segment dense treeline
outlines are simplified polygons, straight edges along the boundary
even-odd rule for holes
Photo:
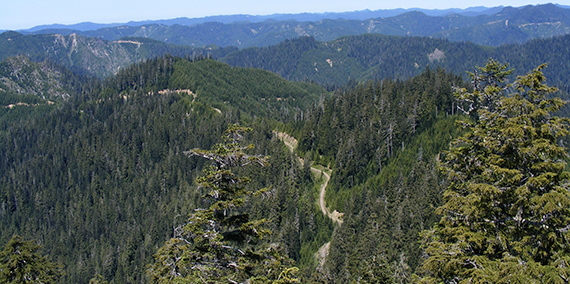
[[[280,242],[287,256],[296,261],[303,283],[344,283],[391,279],[399,283],[407,283],[423,260],[418,235],[438,221],[434,209],[442,204],[442,193],[449,182],[439,172],[439,155],[459,133],[454,123],[458,116],[454,88],[469,88],[462,78],[442,68],[428,68],[411,79],[385,79],[349,84],[328,95],[316,84],[289,82],[272,73],[256,69],[232,67],[210,59],[163,56],[132,66],[105,80],[70,77],[61,84],[70,96],[41,112],[7,113],[13,118],[0,126],[0,243],[7,243],[15,234],[38,240],[51,260],[65,265],[61,283],[87,283],[93,276],[114,283],[148,283],[146,272],[155,252],[174,235],[174,228],[186,222],[195,209],[212,205],[203,199],[206,190],[193,182],[205,164],[201,159],[188,157],[182,153],[192,149],[211,149],[228,126],[238,122],[255,130],[244,137],[246,142],[255,145],[251,155],[269,156],[267,167],[235,169],[238,175],[252,177],[250,184],[253,189],[268,188],[259,198],[247,199],[243,210],[254,220],[267,219],[272,235],[263,242]],[[321,177],[311,174],[311,164],[333,169],[326,196],[327,205],[343,213],[341,225],[336,225],[318,209],[318,187]],[[293,154],[274,134],[279,128],[299,138],[297,153]],[[3,103],[19,98],[30,103],[44,100],[12,92],[0,92]],[[350,50],[355,61],[374,62],[385,57],[368,57],[368,50]],[[303,50],[317,50],[320,45],[310,38],[303,38]],[[36,71],[37,65],[27,64],[22,74]],[[319,264],[315,253],[320,250],[327,258]],[[358,38],[364,42],[376,39],[371,35]],[[402,44],[419,44],[408,37]],[[42,106],[19,106],[33,109]],[[383,40],[400,40],[386,36]]]
[[[297,65],[303,54],[313,49],[317,49],[317,41],[312,37],[302,37],[292,40],[285,40],[274,47],[252,48],[245,49],[240,52],[223,59],[222,61],[234,65],[241,66],[254,67],[266,70],[270,70],[286,79],[291,79],[292,74],[295,72]],[[249,62],[249,66],[245,65]]]
[[[515,70],[515,75],[523,75],[525,70],[529,70],[543,63],[550,64],[545,73],[552,85],[569,85],[566,62],[570,60],[569,55],[570,35],[541,39],[537,39],[521,44],[514,44],[491,47],[474,44],[470,42],[453,42],[443,39],[423,37],[403,37],[372,34],[364,35],[343,37],[327,42],[318,42],[311,38],[303,37],[278,44],[274,46],[259,48],[253,48],[232,52],[220,60],[233,66],[256,67],[275,72],[289,80],[308,80],[327,85],[342,86],[352,80],[364,81],[370,79],[377,80],[387,78],[406,79],[419,75],[427,68],[441,67],[456,74],[465,75],[465,71],[472,71],[474,67],[483,65],[488,58],[496,58],[511,65]]]
[[[0,60],[20,55],[24,55],[36,62],[41,62],[48,59],[78,74],[82,74],[91,76],[106,77],[116,74],[119,69],[126,68],[135,63],[169,54],[174,56],[187,57],[221,57],[237,49],[233,47],[215,48],[199,48],[169,44],[142,37],[127,37],[114,41],[109,41],[94,37],[86,37],[75,34],[67,35],[53,34],[25,35],[11,31],[0,34]]]
[[[333,96],[307,112],[299,143],[299,149],[304,152],[309,151],[317,162],[322,155],[324,163],[338,168],[333,178],[335,186],[346,186],[360,183],[373,173],[379,172],[389,159],[395,156],[398,149],[404,148],[414,135],[421,133],[432,126],[436,118],[454,114],[453,87],[460,87],[463,83],[460,77],[447,73],[442,69],[433,70],[429,69],[419,76],[406,81],[393,80],[371,81],[346,90],[339,91]],[[427,157],[435,155],[438,151],[434,149]]]
[[[187,67],[193,64],[204,64],[233,78],[228,83],[250,73],[237,69],[235,74],[212,61],[190,62],[179,58],[165,57],[135,66],[104,82],[87,82],[80,89],[86,91],[72,97],[41,117],[22,118],[18,121],[5,125],[0,131],[0,201],[1,227],[0,242],[5,243],[15,234],[38,240],[51,259],[67,266],[61,283],[86,283],[98,273],[112,283],[146,283],[146,268],[157,248],[173,235],[172,228],[183,221],[194,208],[199,208],[202,192],[196,190],[193,180],[204,163],[198,159],[188,159],[182,152],[196,147],[209,148],[228,124],[240,121],[240,112],[248,113],[252,110],[228,106],[220,113],[207,104],[209,97],[203,103],[184,92],[156,92],[173,84],[175,74],[186,72],[178,64]],[[249,118],[249,122],[256,130],[248,139],[258,146],[255,151],[271,156],[270,166],[250,174],[255,176],[254,185],[273,188],[266,197],[247,206],[251,214],[271,219],[272,241],[284,242],[287,254],[300,261],[309,262],[315,249],[329,238],[332,224],[315,210],[311,176],[307,169],[299,166],[286,148],[273,136],[271,120]],[[262,76],[266,88],[280,88],[283,94],[299,86],[277,81]],[[238,97],[245,87],[237,86],[231,96]],[[208,93],[194,90],[200,96]]]
[[[155,245],[169,233],[172,223],[164,222],[192,207],[194,200],[191,196],[182,199],[162,192],[187,192],[193,173],[178,169],[195,167],[188,160],[176,155],[176,149],[184,149],[198,143],[209,143],[192,139],[208,138],[203,132],[212,133],[213,128],[196,132],[199,125],[206,126],[204,122],[193,117],[174,121],[180,126],[176,132],[167,131],[165,127],[174,116],[161,115],[161,111],[183,117],[185,109],[174,103],[175,97],[158,99],[134,100],[122,105],[120,100],[108,100],[96,105],[87,105],[79,112],[80,105],[66,105],[54,114],[43,118],[16,124],[2,135],[3,158],[2,172],[7,174],[2,178],[3,198],[3,239],[15,233],[39,238],[52,256],[68,266],[65,282],[84,282],[93,276],[95,272],[119,282],[138,282],[142,277],[146,259],[152,254]],[[171,111],[175,106],[179,108],[178,112]]]
[[[323,269],[324,273],[315,277],[329,283],[347,283],[358,280],[368,268],[362,265],[363,261],[371,264],[378,262],[390,265],[398,281],[407,281],[422,257],[417,239],[419,232],[431,226],[437,220],[432,208],[441,202],[440,195],[444,188],[438,172],[436,160],[439,152],[447,147],[455,131],[455,100],[453,96],[453,87],[462,87],[463,83],[460,77],[447,73],[443,69],[429,70],[408,81],[391,80],[373,81],[340,91],[306,113],[306,120],[301,123],[299,149],[316,162],[328,165],[334,170],[327,191],[327,203],[344,214],[344,223],[334,232],[327,261]]]
[[[294,115],[294,110],[304,108],[321,95],[325,91],[315,84],[289,82],[269,72],[251,68],[234,68],[210,59],[204,60],[192,58],[184,60],[170,56],[150,60],[121,71],[115,76],[104,81],[103,96],[113,96],[117,94],[128,96],[134,94],[155,95],[159,92],[167,90],[171,92],[188,92],[188,98],[194,102],[223,112],[229,109],[235,109],[239,117],[241,113],[247,117],[262,116],[276,118],[286,118]]]

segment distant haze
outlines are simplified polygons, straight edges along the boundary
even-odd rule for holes
[[[511,6],[516,7],[549,3],[546,1],[533,2],[518,0],[506,0],[502,1],[486,0],[453,1],[449,0],[433,1],[405,0],[401,1],[371,0],[336,1],[320,0],[291,0],[287,1],[261,0],[232,1],[228,0],[195,1],[181,0],[126,0],[122,1],[110,0],[89,1],[85,0],[20,0],[16,1],[6,0],[1,4],[0,15],[0,30],[15,30],[28,29],[39,25],[62,24],[75,24],[84,22],[105,23],[125,23],[131,21],[170,19],[181,17],[196,18],[217,15],[233,15],[237,14],[260,15],[268,15],[278,13],[312,13],[339,12],[404,8],[443,9],[456,8],[465,8],[479,6],[493,7],[498,6]],[[570,0],[557,1],[562,5],[570,5]]]

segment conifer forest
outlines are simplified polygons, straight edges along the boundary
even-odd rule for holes
[[[481,45],[474,40],[452,40],[468,36],[468,26],[446,36],[375,33],[282,38],[280,42],[250,47],[176,45],[130,34],[115,41],[83,34],[4,32],[0,38],[0,283],[393,283],[568,283],[570,279],[570,146],[569,73],[569,35],[552,35],[527,39],[521,36],[513,43]],[[77,41],[75,50],[57,49],[52,38]],[[107,58],[95,56],[107,52]]]

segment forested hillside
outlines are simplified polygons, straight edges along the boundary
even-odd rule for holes
[[[331,87],[344,85],[351,81],[362,81],[388,78],[407,79],[420,74],[429,66],[433,68],[442,67],[452,73],[465,75],[465,72],[485,63],[488,58],[496,58],[504,62],[509,62],[519,75],[539,64],[546,63],[550,66],[545,72],[551,83],[560,86],[569,86],[566,63],[569,59],[570,35],[541,39],[531,40],[523,44],[515,44],[492,47],[478,45],[468,42],[452,42],[441,38],[388,36],[379,34],[370,34],[342,37],[326,42],[319,42],[313,37],[304,36],[282,42],[273,46],[258,48],[250,48],[239,50],[235,47],[217,48],[194,48],[187,46],[168,45],[154,40],[139,38],[124,38],[113,42],[92,38],[87,38],[77,35],[64,36],[58,35],[30,35],[26,36],[12,32],[0,34],[0,59],[12,56],[25,55],[37,63],[47,60],[70,69],[78,73],[92,76],[105,77],[116,74],[121,68],[125,68],[134,63],[160,56],[166,53],[189,58],[210,57],[233,66],[258,68],[273,72],[290,81],[310,81]]]
[[[107,80],[77,83],[83,87],[69,90],[69,97],[41,117],[24,115],[3,127],[1,133],[2,242],[6,243],[13,233],[39,240],[52,260],[66,265],[62,283],[86,282],[97,274],[114,283],[146,282],[146,268],[156,250],[193,209],[204,205],[193,181],[203,164],[200,160],[187,158],[182,152],[196,147],[209,148],[228,124],[240,121],[256,129],[248,139],[256,145],[255,152],[270,155],[269,167],[253,171],[252,186],[271,188],[271,195],[247,204],[247,211],[256,216],[268,218],[272,232],[270,240],[282,243],[288,256],[297,261],[303,281],[346,281],[345,273],[359,268],[348,265],[346,257],[360,252],[366,257],[383,250],[386,264],[404,257],[407,274],[418,264],[416,233],[434,222],[430,205],[438,204],[439,179],[433,167],[435,154],[446,146],[453,131],[453,119],[447,119],[453,110],[452,86],[462,86],[461,79],[440,69],[427,71],[409,82],[385,80],[347,88],[329,98],[317,86],[288,82],[266,71],[230,67],[212,60],[191,61],[167,56],[127,68]],[[318,191],[308,166],[312,162],[332,167],[333,173],[327,192],[327,203],[345,214],[343,225],[333,234],[333,224],[317,207]],[[273,134],[275,127],[287,129],[301,138],[299,148],[305,164],[301,164]],[[324,266],[317,266],[313,254],[332,237],[333,242]],[[371,216],[361,210],[372,210],[382,227],[362,227]],[[356,246],[336,243],[347,237],[345,232],[352,232]],[[419,144],[427,135],[441,137],[441,141]],[[354,249],[363,246],[375,248],[364,253]]]
[[[268,47],[240,49],[234,47],[201,49],[171,45],[145,38],[124,38],[114,41],[71,35],[28,35],[9,32],[0,35],[0,46],[6,59],[0,63],[0,244],[7,246],[0,253],[0,282],[11,279],[8,259],[18,255],[18,246],[39,260],[38,247],[25,239],[42,244],[43,265],[62,283],[190,283],[222,280],[231,283],[408,283],[422,279],[430,283],[463,279],[498,279],[508,268],[533,281],[559,280],[570,273],[566,265],[569,204],[566,142],[570,120],[556,117],[553,112],[565,115],[564,102],[554,96],[568,97],[569,35],[494,47],[436,38],[371,34],[341,37],[324,43],[306,35]],[[488,264],[485,276],[479,275],[479,263]],[[441,257],[456,266],[451,268],[438,262]],[[451,254],[459,252],[464,262],[455,261]],[[561,86],[561,92],[544,84]]]
[[[459,77],[439,70],[428,70],[419,76],[406,81],[383,80],[360,85],[340,92],[312,109],[301,127],[299,149],[316,162],[328,165],[334,170],[327,191],[327,203],[344,214],[344,222],[333,236],[323,278],[328,283],[349,283],[356,280],[367,269],[361,266],[362,261],[373,263],[375,257],[394,265],[393,269],[399,270],[398,279],[405,282],[420,261],[419,244],[416,240],[420,231],[431,226],[436,217],[431,208],[439,203],[445,182],[439,177],[436,160],[439,152],[447,147],[451,137],[455,135],[453,86],[458,87],[464,85]]]
[[[23,56],[17,56],[6,60],[0,63],[0,124],[4,129],[10,123],[24,117],[40,116],[53,110],[64,101],[75,95],[96,82],[96,79],[75,74],[66,68],[56,64],[52,61],[48,60],[38,63],[31,61],[30,58]]]
[[[303,248],[324,242],[330,235],[329,223],[313,207],[314,199],[310,173],[297,165],[286,148],[272,134],[271,116],[281,116],[293,109],[286,100],[292,97],[298,98],[295,104],[302,104],[300,96],[311,97],[308,92],[265,71],[230,68],[209,60],[192,63],[179,58],[165,57],[135,66],[104,82],[83,88],[45,116],[27,118],[23,115],[19,120],[3,126],[0,132],[1,162],[1,242],[5,243],[15,234],[36,239],[45,247],[44,252],[67,267],[61,283],[86,283],[98,273],[113,283],[137,283],[146,281],[146,268],[157,248],[172,235],[174,226],[182,222],[192,210],[200,205],[201,194],[192,183],[204,161],[188,158],[181,152],[197,147],[208,148],[215,142],[228,124],[245,121],[257,130],[247,139],[256,145],[255,152],[271,154],[270,166],[256,173],[252,184],[272,187],[272,195],[246,207],[250,213],[271,218],[272,240],[278,240],[287,245],[289,255],[299,260]],[[235,107],[230,105],[216,109],[211,105],[227,99],[208,92],[207,81],[200,81],[209,71],[227,79],[227,95],[238,101]],[[267,97],[266,106],[239,104],[239,100],[256,102],[257,96]],[[196,80],[195,85],[179,86],[178,76],[187,76]],[[263,88],[244,85],[247,77],[265,82]],[[278,101],[269,94],[280,94],[284,100]],[[265,111],[272,105],[276,106],[274,112]],[[186,86],[190,92],[175,89]],[[256,119],[252,118],[255,113],[264,114]],[[241,95],[251,90],[249,98]],[[221,80],[208,83],[216,86]]]
[[[201,56],[205,57],[210,56],[219,57],[236,48],[216,49],[195,48],[187,46],[177,46],[150,39],[125,37],[114,41],[109,41],[91,37],[86,37],[75,34],[67,35],[55,34],[25,35],[11,31],[0,34],[0,60],[4,60],[10,57],[25,55],[37,63],[48,59],[77,73],[93,76],[105,77],[116,74],[122,68],[126,68],[134,63],[168,54],[180,56],[195,57]]]
[[[345,87],[328,96],[316,85],[288,82],[269,72],[246,68],[234,68],[212,60],[193,61],[167,56],[130,67],[103,81],[78,81],[79,88],[69,90],[69,96],[41,117],[22,115],[15,121],[3,126],[0,146],[2,150],[2,242],[6,243],[13,233],[39,240],[53,260],[66,265],[62,283],[85,282],[98,275],[114,283],[146,282],[146,266],[152,262],[152,255],[194,209],[204,206],[201,191],[193,182],[204,163],[197,159],[190,159],[181,153],[192,148],[210,148],[228,125],[239,121],[256,129],[248,138],[256,147],[254,152],[270,156],[269,167],[244,171],[252,177],[252,187],[269,187],[271,193],[264,198],[247,200],[247,213],[260,218],[268,218],[272,235],[268,240],[283,243],[285,253],[296,261],[303,282],[347,283],[366,271],[361,262],[386,268],[382,275],[393,273],[398,280],[407,281],[420,262],[418,233],[430,227],[437,218],[433,210],[441,201],[440,195],[446,183],[437,172],[437,156],[457,133],[454,123],[457,110],[452,88],[465,86],[462,79],[441,69],[429,69],[410,80],[381,80]],[[310,163],[333,169],[326,196],[327,205],[343,213],[343,223],[333,231],[333,224],[317,206],[319,177],[310,174]],[[273,133],[277,127],[299,137],[298,153],[304,160],[296,159]],[[330,240],[328,251],[319,265],[314,254]]]
[[[244,66],[265,69],[276,73],[290,80],[310,80],[327,85],[344,85],[351,80],[364,81],[370,79],[394,78],[407,79],[420,74],[429,66],[433,68],[442,67],[451,72],[463,75],[477,66],[483,65],[490,58],[496,58],[511,65],[518,76],[542,63],[550,64],[545,74],[552,84],[569,85],[567,66],[563,63],[569,60],[570,35],[544,39],[536,39],[523,44],[516,44],[493,47],[482,46],[467,42],[456,43],[441,39],[422,37],[400,37],[375,34],[366,35],[342,37],[330,42],[319,42],[309,36],[286,41],[274,46],[246,49],[233,52],[220,60],[234,66]]]

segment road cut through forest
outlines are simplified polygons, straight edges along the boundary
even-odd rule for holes
[[[335,224],[341,225],[343,221],[342,220],[343,213],[341,213],[336,210],[330,212],[326,205],[325,199],[326,189],[330,180],[331,169],[321,166],[318,167],[312,164],[310,168],[316,178],[322,177],[321,182],[319,194],[319,206],[323,214],[331,219]],[[284,132],[275,132],[275,134],[289,149],[293,154],[298,142],[295,138]],[[323,267],[330,247],[330,242],[327,242],[320,247],[316,254],[319,269]],[[297,156],[298,161],[302,164],[304,163],[303,159]]]
[[[322,167],[318,167],[311,165],[310,169],[313,174],[317,177],[322,177],[322,183],[320,187],[319,198],[319,206],[323,214],[329,217],[334,223],[342,224],[342,217],[343,213],[341,213],[336,210],[330,212],[326,206],[325,197],[326,192],[326,188],[330,179],[330,174],[326,172],[332,172],[329,168]],[[289,149],[293,154],[298,142],[295,138],[284,132],[274,132],[277,136]],[[296,158],[303,164],[305,162],[299,157]]]

